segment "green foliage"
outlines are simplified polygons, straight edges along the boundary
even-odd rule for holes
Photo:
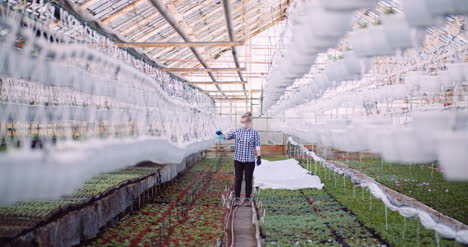
[[[260,211],[265,211],[264,223],[261,226],[262,232],[265,238],[265,246],[295,246],[299,245],[314,246],[380,246],[381,242],[367,229],[361,226],[357,218],[349,212],[325,192],[321,190],[314,189],[296,190],[292,191],[288,190],[275,190],[268,189],[264,190],[260,190],[255,199],[262,202]]]
[[[8,148],[6,142],[5,137],[2,137],[1,139],[0,148],[0,152],[8,151],[7,150]]]
[[[385,219],[385,206],[380,200],[371,196],[367,189],[354,185],[350,179],[340,175],[335,175],[327,169],[318,164],[310,167],[311,171],[317,170],[317,174],[320,176],[321,180],[325,185],[324,189],[340,203],[358,217],[359,221],[369,228],[374,230],[380,236],[392,246],[437,246],[436,237],[433,231],[425,229],[420,224],[418,220],[406,219],[397,213],[387,209],[387,225]],[[440,239],[440,246],[462,246],[454,241],[450,240]]]
[[[274,157],[263,157],[262,155],[262,159],[264,159],[270,161],[278,161],[290,159],[290,158],[286,156]]]
[[[36,217],[46,218],[51,212],[59,208],[67,206],[67,205],[80,202],[81,199],[61,199],[63,200],[43,201],[45,200],[31,201],[26,201],[17,203],[13,206],[4,206],[0,207],[0,216],[15,216]]]
[[[74,204],[91,197],[96,196],[117,186],[122,183],[126,182],[130,179],[145,176],[156,172],[158,168],[136,167],[130,167],[132,168],[123,169],[112,173],[102,174],[94,177],[87,181],[77,192],[73,194],[73,198],[67,198],[56,200],[23,201],[10,206],[6,206],[0,207],[0,216],[18,216],[41,217],[46,217],[52,212],[61,208]]]
[[[442,213],[454,218],[468,225],[468,183],[464,182],[452,182],[446,181],[440,171],[437,162],[432,169],[432,164],[408,165],[404,165],[396,163],[389,163],[379,159],[372,159],[363,161],[346,161],[347,166],[360,171],[372,177],[388,187],[406,195],[414,198]]]
[[[390,7],[391,8],[388,8],[384,10],[384,14],[388,15],[395,14],[395,10],[394,9]]]
[[[87,246],[197,246],[215,246],[218,241],[224,237],[224,215],[226,210],[222,203],[221,197],[230,187],[232,181],[233,159],[223,159],[218,163],[219,159],[204,159],[193,166],[176,179],[163,185],[155,198],[155,202],[147,205],[122,221],[115,226],[106,228],[101,235]]]

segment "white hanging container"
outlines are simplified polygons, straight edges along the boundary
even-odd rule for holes
[[[396,131],[398,131],[399,130],[393,127],[390,131],[384,133],[381,137],[382,137],[380,141],[382,142],[380,148],[381,146],[381,150],[382,158],[387,161],[392,162],[398,162],[401,160],[398,147],[398,144],[394,135]]]
[[[436,153],[436,137],[440,134],[451,129],[454,124],[454,115],[450,112],[414,112],[414,118],[412,124],[414,128],[415,132],[421,143],[425,145],[429,153]]]
[[[450,132],[445,132],[438,137],[437,153],[438,159],[441,166],[441,169],[446,179],[452,181],[468,181],[468,132],[456,132],[448,131]]]
[[[455,63],[451,64],[447,64],[447,70],[451,80],[456,83],[458,83],[462,82],[466,80],[465,75],[465,69],[467,65],[464,63]]]
[[[464,0],[426,0],[427,5],[431,13],[435,16],[461,15],[464,15],[468,14],[468,1]]]
[[[345,11],[350,12],[361,9],[366,8],[373,8],[377,4],[377,0],[345,0],[347,1],[339,0],[320,0],[320,2],[324,8],[324,9],[332,11]]]
[[[413,46],[411,35],[411,29],[406,20],[404,15],[400,14],[393,14],[387,15],[382,16],[383,28],[385,32],[385,36],[388,41],[389,45],[395,50],[405,50]]]
[[[386,38],[385,32],[382,27],[378,27],[374,28],[369,28],[357,30],[351,33],[349,37],[350,43],[353,49],[358,56],[365,57],[385,56],[394,55],[395,51],[390,45]]]
[[[421,78],[424,76],[424,72],[420,71],[408,71],[405,77],[406,88],[407,86],[408,91],[415,91],[419,90],[421,82]]]
[[[440,93],[441,91],[442,86],[441,85],[441,81],[439,77],[437,76],[424,76],[420,78],[420,88],[421,92],[428,93]]]
[[[427,27],[435,25],[437,22],[425,0],[405,0],[401,1],[402,9],[406,16],[407,21],[410,26],[421,29],[425,29]]]
[[[436,153],[434,152],[420,139],[412,128],[405,128],[398,130],[393,133],[393,138],[395,138],[397,151],[399,155],[399,162],[408,164],[421,163],[428,163],[436,160]]]
[[[301,29],[295,29],[303,34],[308,34],[303,30],[309,30],[315,35],[323,38],[334,39],[339,38],[345,35],[351,28],[351,21],[352,15],[351,13],[341,12],[328,11],[321,9],[318,4],[311,4],[315,5],[308,14],[306,23],[304,26],[300,26]],[[311,3],[314,1],[310,1]]]
[[[439,70],[438,75],[440,79],[440,82],[443,89],[444,90],[448,90],[453,89],[455,88],[455,84],[451,77],[450,72],[448,71],[440,71]]]

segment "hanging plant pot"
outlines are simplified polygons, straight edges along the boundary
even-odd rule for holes
[[[300,36],[298,36],[298,41],[297,39],[298,46],[303,47],[303,52],[316,55],[317,54],[325,51],[331,47],[334,47],[338,44],[339,40],[335,38],[331,38],[321,37],[317,35],[312,31],[308,32],[304,32],[304,30],[302,30]]]
[[[420,80],[420,88],[421,92],[426,93],[440,93],[441,91],[442,86],[441,85],[440,78],[437,76],[422,76]]]
[[[311,64],[297,64],[299,65],[290,64],[288,67],[288,72],[291,77],[295,79],[303,77],[309,71],[311,67]],[[293,81],[287,85],[290,86]]]
[[[427,27],[432,26],[436,24],[436,22],[425,0],[406,0],[401,2],[403,12],[405,13],[408,24],[413,27],[424,29]]]
[[[373,46],[372,56],[384,56],[395,55],[395,49],[392,48],[390,44],[386,38],[384,29],[381,27],[378,27],[370,29],[370,33]]]
[[[418,138],[428,151],[430,153],[436,153],[436,136],[442,133],[451,129],[453,125],[454,121],[454,115],[449,112],[418,112],[413,114],[414,118],[412,124],[412,126]]]
[[[425,0],[427,5],[428,9],[433,16],[443,16],[447,15],[452,14],[455,12],[455,8],[454,3],[452,0],[442,0],[444,1],[438,0]]]
[[[353,75],[348,70],[343,59],[339,59],[334,65],[335,69],[339,79],[339,80],[336,81],[344,81],[351,80],[353,79]]]
[[[344,151],[351,152],[363,152],[368,150],[368,145],[366,135],[369,134],[365,132],[366,129],[361,126],[353,126],[346,129],[345,128],[346,133],[345,138],[346,142],[344,142],[343,149]]]
[[[381,152],[382,156],[383,159],[390,162],[398,162],[402,159],[401,158],[399,154],[397,145],[399,145],[394,137],[394,134],[396,130],[392,130],[385,133],[382,137],[384,137],[379,141],[382,141],[381,148],[382,148]]]
[[[468,132],[446,132],[438,138],[437,153],[439,162],[441,166],[441,169],[446,179],[452,181],[468,181],[468,137]]]
[[[360,57],[367,57],[372,56],[371,52],[370,51],[372,48],[372,40],[369,33],[369,30],[365,29],[361,29],[363,30],[357,30],[349,34],[349,41],[355,54]]]
[[[389,93],[388,97],[394,99],[401,99],[408,96],[408,91],[404,84],[397,84],[390,87],[388,87],[388,93]]]
[[[377,4],[377,0],[349,0],[345,1],[339,0],[321,0],[320,2],[324,9],[332,11],[345,11],[350,12],[361,9],[366,8],[372,8]]]
[[[332,136],[329,130],[327,129],[323,129],[319,131],[320,139],[320,144],[321,144],[326,147],[331,147],[333,144]]]
[[[308,30],[316,36],[323,38],[332,39],[336,39],[341,37],[345,35],[351,28],[351,22],[352,14],[345,12],[339,12],[327,11],[323,10],[319,7],[312,10],[307,16],[307,20],[305,25],[301,27],[300,31]]]
[[[444,1],[438,0],[426,0],[427,5],[429,9],[434,16],[440,16],[442,17],[452,15],[464,15],[468,14],[468,2],[465,1],[467,0],[442,0]]]
[[[405,83],[408,90],[409,91],[415,91],[419,90],[421,82],[421,78],[424,76],[424,72],[418,71],[408,71],[405,77]]]
[[[464,77],[464,81],[468,81],[468,63],[464,63],[463,65]]]
[[[451,78],[450,73],[451,72],[445,71],[442,71],[438,72],[438,77],[439,75],[441,85],[444,91],[445,90],[453,89],[455,88],[455,84]]]
[[[379,27],[379,28],[365,29],[358,30],[350,34],[350,43],[353,49],[358,56],[364,57],[385,56],[390,55],[394,55],[395,51],[390,45],[387,40],[383,28]]]
[[[451,64],[447,64],[447,70],[451,80],[456,83],[463,82],[465,79],[465,70],[466,66],[465,63],[455,63]]]
[[[355,53],[351,51],[348,51],[343,53],[344,59],[344,63],[349,73],[357,75],[361,75],[362,69],[361,63],[362,61]]]
[[[454,10],[454,15],[468,15],[468,4],[466,0],[449,0],[452,2]]]
[[[400,49],[401,50],[405,50],[412,47],[411,29],[406,20],[404,15],[384,15],[382,18],[384,32],[389,44],[392,49],[396,50]]]
[[[321,74],[315,78],[314,82],[317,86],[318,90],[324,90],[328,88],[330,86],[330,82],[325,75]]]
[[[454,122],[453,129],[457,131],[468,131],[468,112],[460,111],[456,112],[455,113],[455,118]]]
[[[332,146],[337,149],[343,150],[343,144],[345,141],[345,131],[341,129],[332,129],[331,131],[330,129],[331,137],[331,146]]]
[[[409,164],[420,163],[428,163],[436,160],[436,153],[425,147],[427,147],[411,128],[406,128],[394,132],[394,138],[396,139],[396,143],[397,151],[399,155],[400,162]]]

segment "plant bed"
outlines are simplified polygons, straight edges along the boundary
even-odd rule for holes
[[[161,165],[156,168],[141,168],[133,167],[106,174],[99,175],[92,178],[83,185],[77,192],[72,195],[66,196],[62,199],[56,200],[21,201],[10,206],[0,206],[0,216],[40,217],[45,219],[59,209],[68,207],[90,199],[108,191],[109,191],[134,179],[139,179],[157,173]]]
[[[364,173],[390,188],[408,196],[416,199],[432,208],[465,224],[468,224],[468,183],[464,182],[450,182],[445,180],[436,162],[432,167],[432,164],[409,165],[403,165],[396,163],[390,163],[377,159],[362,160],[364,161],[348,160],[344,162],[350,167]]]
[[[89,180],[77,193],[66,196],[59,200],[23,201],[10,206],[0,206],[0,246],[6,245],[17,246],[35,246],[39,243],[45,246],[63,245],[72,246],[96,237],[103,226],[116,224],[114,223],[134,210],[140,208],[154,196],[161,179],[161,173],[166,174],[171,167],[162,165],[150,164],[143,167],[133,167],[96,176]],[[201,154],[195,154],[185,159],[183,163],[177,165],[177,168],[190,166],[201,158]],[[169,176],[165,175],[165,179],[171,179],[173,173]]]
[[[351,213],[324,191],[315,189],[308,189],[292,191],[288,190],[281,190],[261,189],[256,196],[257,204],[259,206],[260,215],[265,215],[261,220],[261,231],[265,242],[265,246],[381,246],[385,244],[369,230],[361,225],[356,216]]]
[[[443,239],[435,234],[434,231],[425,229],[419,222],[419,220],[409,219],[404,218],[397,212],[386,209],[382,201],[372,196],[367,189],[354,185],[350,179],[344,176],[336,174],[318,164],[309,166],[310,171],[316,173],[324,184],[324,191],[334,198],[340,204],[347,208],[349,212],[356,216],[363,225],[385,241],[391,246],[438,246],[437,242],[442,246],[463,246],[452,240]],[[304,165],[305,169],[308,166]]]
[[[87,246],[204,246],[208,245],[213,246],[222,243],[224,235],[224,218],[226,210],[221,198],[226,192],[231,190],[233,177],[232,170],[232,159],[221,159],[220,164],[218,159],[205,159],[195,165],[173,181],[162,185],[158,194],[154,196],[154,202],[137,211],[114,226],[106,228],[98,238],[87,244]]]

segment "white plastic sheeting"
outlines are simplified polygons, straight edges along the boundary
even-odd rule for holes
[[[388,209],[399,212],[403,217],[410,218],[418,218],[423,226],[427,229],[433,230],[442,237],[455,240],[463,244],[468,244],[468,230],[460,230],[437,221],[436,219],[426,212],[422,210],[408,206],[398,205],[393,202],[386,194],[379,184],[366,181],[364,181],[360,178],[354,175],[350,169],[339,168],[318,156],[313,152],[300,145],[290,138],[289,138],[287,142],[293,145],[300,146],[303,150],[303,154],[312,157],[316,162],[320,163],[324,167],[338,174],[348,177],[356,184],[364,188],[368,188],[371,194],[382,201]]]
[[[214,102],[206,93],[173,79],[169,75],[117,48],[113,42],[89,30],[78,20],[61,9],[61,17],[67,17],[59,25],[78,28],[77,36],[93,36],[90,40],[81,42],[51,42],[52,37],[65,35],[51,29],[44,24],[54,20],[55,7],[46,2],[43,7],[50,8],[51,12],[44,13],[45,23],[33,22],[25,16],[9,10],[0,12],[0,80],[1,84],[0,103],[0,142],[8,148],[0,153],[0,204],[11,203],[19,200],[56,199],[72,193],[93,176],[134,165],[141,161],[151,161],[163,164],[179,164],[185,157],[214,145],[216,138],[214,134],[216,129],[229,129],[220,117],[214,114]],[[171,165],[163,179],[172,178],[180,166]],[[18,36],[25,39],[23,50],[16,48]]]
[[[265,110],[270,110],[271,114],[281,114],[286,109],[321,96],[327,89],[335,88],[346,81],[366,79],[364,75],[380,74],[377,85],[384,84],[383,77],[389,77],[389,81],[394,80],[395,74],[388,71],[381,73],[368,73],[370,68],[378,63],[371,62],[372,58],[385,56],[392,57],[410,48],[420,49],[426,36],[426,28],[444,26],[448,15],[462,16],[468,14],[468,0],[411,0],[403,1],[399,4],[392,3],[380,6],[376,0],[320,1],[297,0],[293,2],[288,10],[287,24],[281,36],[283,45],[277,47],[274,53],[272,64],[265,86],[263,106]],[[420,90],[425,94],[440,93],[444,83],[453,84],[456,80],[445,80],[438,75],[428,74],[424,71],[418,71],[417,81],[423,82],[415,84],[405,79],[409,91]],[[325,62],[316,59],[330,48],[337,47],[339,40],[348,33],[343,43],[347,44],[351,50],[346,52],[335,61],[328,59],[324,69],[320,68],[317,74],[313,68],[321,66]],[[375,11],[370,11],[375,15],[379,15],[379,25],[369,25],[370,23],[355,21],[364,19],[361,12],[354,12],[361,8],[373,10],[376,5]],[[401,69],[396,70],[398,75],[403,71],[407,71],[404,64],[394,63],[398,66],[403,65]],[[451,77],[463,78],[463,74],[450,73]],[[306,87],[298,89],[294,86],[287,90],[288,86],[301,84]],[[435,57],[437,53],[430,49],[430,56]],[[423,47],[430,47],[432,42],[426,42]],[[454,67],[463,67],[467,65],[462,63]],[[393,13],[385,13],[388,9]],[[405,53],[401,58],[409,56]],[[351,31],[352,23],[355,28]],[[308,92],[304,98],[304,91]],[[338,50],[343,50],[341,45]],[[431,63],[435,62],[431,57]],[[308,81],[307,85],[302,83]],[[360,28],[356,28],[359,23]]]
[[[255,185],[261,188],[282,189],[296,190],[298,189],[313,188],[322,189],[324,185],[318,176],[308,174],[308,171],[300,166],[297,160],[293,159],[287,159],[289,160],[274,161],[262,160],[262,165],[258,166],[254,171]]]
[[[216,137],[177,145],[162,138],[150,137],[140,137],[136,139],[116,140],[94,140],[83,143],[70,142],[66,143],[60,143],[55,149],[50,152],[20,150],[13,152],[9,152],[2,157],[0,164],[0,204],[10,204],[22,200],[57,199],[64,195],[71,194],[81,187],[85,181],[99,174],[125,168],[143,161],[150,161],[162,164],[172,164],[169,166],[175,166],[183,161],[183,159],[191,154],[202,151],[213,145],[216,141]],[[171,167],[170,172],[162,174],[161,181],[167,181],[174,177],[179,171]]]
[[[383,159],[390,162],[398,162],[402,164],[424,164],[438,160],[445,178],[450,181],[468,181],[467,165],[468,154],[468,111],[457,110],[449,111],[415,111],[406,114],[407,119],[404,124],[395,122],[398,118],[388,116],[359,119],[338,119],[309,124],[306,120],[291,118],[272,122],[275,128],[290,135],[299,137],[306,142],[334,148],[346,152],[370,152],[380,154]],[[309,111],[310,107],[300,112]]]

